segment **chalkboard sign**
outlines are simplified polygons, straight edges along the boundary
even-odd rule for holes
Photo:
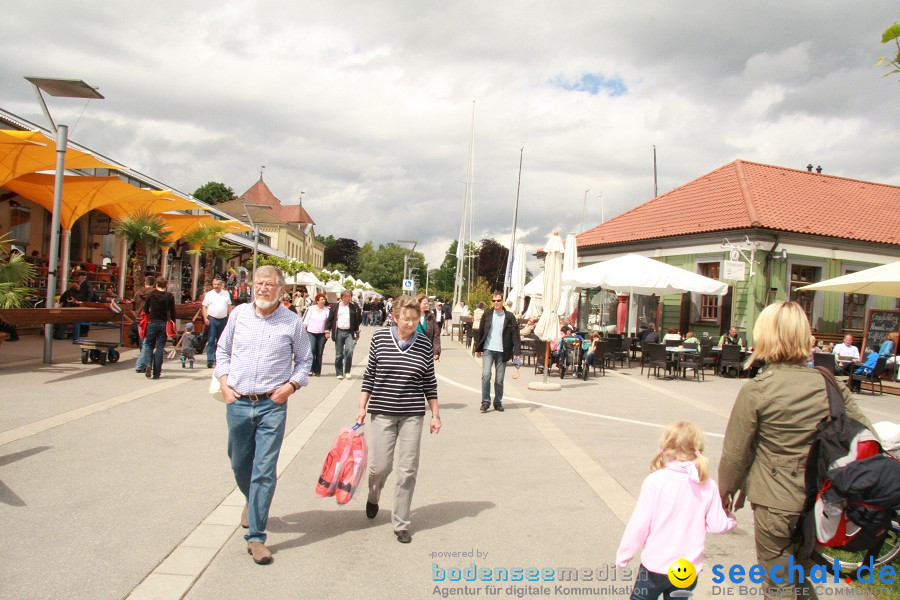
[[[877,349],[891,332],[900,332],[900,310],[887,310],[869,309],[864,339],[864,349],[874,343]],[[896,353],[898,349],[895,347],[894,352]]]

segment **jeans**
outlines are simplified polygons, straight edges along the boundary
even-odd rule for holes
[[[275,404],[268,398],[255,402],[245,397],[240,397],[226,407],[226,418],[229,432],[228,453],[237,485],[249,504],[248,516],[249,528],[244,537],[247,542],[265,542],[267,520],[277,481],[276,466],[284,436],[287,404]]]
[[[310,372],[320,376],[321,373],[322,361],[325,344],[326,341],[324,333],[309,333],[311,355],[313,359]]]
[[[139,356],[135,365],[135,371],[144,371],[148,363],[152,362],[152,349],[146,342],[146,337],[140,340],[140,351]]]
[[[165,344],[167,340],[166,331],[166,321],[152,321],[148,323],[146,334],[145,345],[153,351],[152,362],[152,375],[156,378],[160,377],[163,361]]]
[[[641,564],[633,589],[630,600],[656,600],[662,595],[667,600],[674,598],[689,598],[693,595],[689,591],[694,589],[697,584],[696,580],[689,586],[685,588],[678,588],[671,584],[668,575],[650,572]],[[672,595],[680,590],[687,590],[678,595]]]
[[[355,345],[355,340],[352,334],[349,330],[337,330],[334,337],[336,356],[335,363],[336,375],[345,375],[350,372],[352,363],[352,355]]]
[[[394,531],[410,530],[410,509],[416,483],[419,462],[421,437],[424,420],[424,416],[396,416],[379,414],[370,416],[371,448],[370,452],[368,501],[377,504],[384,484],[393,467],[395,451],[397,456],[397,473],[394,500],[392,506],[392,524]]]
[[[207,363],[212,363],[216,361],[216,357],[217,343],[224,330],[228,318],[218,319],[213,317],[209,317],[208,338],[206,349],[207,355]]]
[[[482,356],[482,405],[487,406],[491,405],[491,369],[493,365],[495,371],[494,392],[494,401],[493,403],[495,407],[502,405],[504,382],[506,363],[503,359],[503,353],[490,350],[484,350]]]

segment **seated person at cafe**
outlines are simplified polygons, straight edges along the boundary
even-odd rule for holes
[[[645,341],[649,343],[657,343],[659,340],[659,336],[656,327],[655,323],[651,323],[647,324],[646,328],[640,332],[638,337],[640,341]]]
[[[680,344],[682,339],[678,329],[674,327],[669,327],[667,332],[663,338],[663,342],[671,345],[671,343]]]
[[[722,335],[719,339],[718,346],[722,346],[728,344],[742,346],[744,345],[743,340],[739,337],[737,328],[733,326],[729,329],[728,334]]]
[[[853,344],[853,334],[846,334],[842,343],[838,344],[834,346],[833,353],[836,357],[838,370],[838,374],[849,375],[849,367],[852,362],[859,362],[860,358],[859,350]]]
[[[536,324],[539,319],[532,318],[527,321],[526,325],[521,328],[520,333],[520,338],[528,337],[532,335]]]
[[[700,341],[692,331],[688,331],[683,342],[685,344],[697,344],[699,347]]]
[[[900,337],[900,333],[895,331],[888,334],[885,340],[881,345],[877,353],[882,356],[892,356],[894,353],[897,346],[898,337]]]
[[[854,373],[860,375],[869,375],[873,370],[880,356],[877,346],[875,344],[871,344],[867,353],[865,362],[854,370]],[[857,393],[861,392],[861,380],[853,380],[852,377],[848,384],[852,391]]]

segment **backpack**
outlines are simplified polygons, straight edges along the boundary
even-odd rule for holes
[[[893,484],[900,475],[900,462],[883,454],[880,442],[863,424],[847,415],[844,410],[843,399],[833,375],[826,369],[817,367],[825,379],[830,413],[820,421],[807,459],[805,477],[806,499],[801,513],[795,522],[793,540],[800,543],[799,557],[811,557],[816,543],[830,548],[858,552],[877,552],[886,536],[893,510],[897,507]]]
[[[339,433],[326,457],[322,467],[321,473],[315,488],[315,493],[322,497],[334,496],[338,504],[345,504],[350,501],[358,487],[366,468],[367,460],[367,445],[364,435],[357,431],[363,424],[356,424],[351,428],[345,428]]]

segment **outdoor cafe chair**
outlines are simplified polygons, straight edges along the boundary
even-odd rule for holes
[[[527,365],[531,366],[533,361],[536,359],[535,344],[535,338],[526,337],[520,340],[521,355],[524,363]]]
[[[870,383],[872,392],[874,396],[874,385],[876,381],[879,385],[879,391],[880,395],[883,395],[883,388],[881,376],[885,369],[887,361],[887,356],[880,356],[870,374],[861,374],[851,373],[850,378],[850,382],[857,381]]]
[[[705,381],[704,362],[709,353],[711,346],[703,346],[701,345],[697,353],[684,355],[679,365],[682,373],[682,378],[685,378],[687,370],[690,369],[694,371],[694,378]],[[691,344],[685,344],[686,349]]]
[[[624,367],[626,361],[630,369],[630,353],[632,342],[632,338],[628,337],[624,337],[620,339],[621,344],[613,349],[611,356],[614,363],[617,359],[619,361],[621,366]]]
[[[699,350],[699,344],[697,343],[684,343],[683,345],[684,349],[695,350]]]
[[[722,346],[719,364],[719,375],[721,375],[728,369],[734,368],[739,378],[742,370],[741,359],[741,347],[735,344],[726,344]]]
[[[659,369],[662,367],[667,374],[670,369],[674,367],[674,361],[669,359],[665,344],[656,344],[652,343],[647,345],[649,357],[646,364],[648,368],[647,378],[649,378],[651,369],[655,370],[655,374],[658,379],[659,376]]]
[[[813,355],[813,367],[824,367],[834,374],[836,370],[835,356],[831,353],[821,352],[815,352]]]

